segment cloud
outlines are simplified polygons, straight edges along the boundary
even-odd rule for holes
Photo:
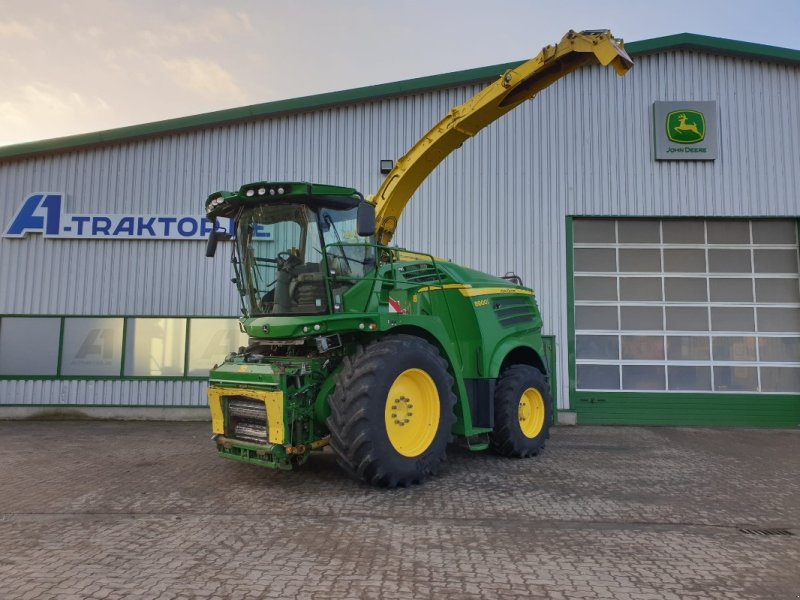
[[[154,28],[143,29],[139,34],[142,45],[149,48],[182,47],[191,44],[206,46],[210,43],[219,43],[233,35],[252,32],[253,28],[251,18],[243,12],[232,12],[222,8],[216,8],[204,12],[190,20],[160,24]]]
[[[102,43],[103,38],[107,37],[107,33],[99,27],[95,26],[88,26],[75,29],[69,34],[76,43],[97,44]]]
[[[0,72],[5,72],[8,81],[11,78],[7,76],[13,71],[18,72],[23,72],[24,70],[22,63],[16,58],[4,54],[0,51]]]
[[[215,61],[194,57],[182,59],[166,59],[161,62],[178,84],[187,89],[207,97],[223,97],[232,102],[244,102],[248,95],[240,88],[231,74]]]
[[[25,113],[18,104],[10,101],[4,101],[0,103],[0,125],[3,129],[10,128],[17,128],[24,127],[29,123]]]
[[[86,120],[107,118],[112,111],[106,101],[96,96],[85,96],[73,90],[60,88],[46,83],[37,82],[21,85],[7,91],[0,105],[0,145],[19,141],[20,137],[30,137],[31,133],[40,139],[56,137],[72,132],[77,124]]]
[[[52,85],[40,83],[22,85],[20,91],[22,99],[28,107],[37,107],[40,111],[45,111],[55,116],[68,116],[80,112],[90,112],[108,110],[108,105],[99,97],[85,97],[75,91],[60,89]]]
[[[0,39],[5,38],[25,39],[32,40],[36,39],[33,29],[16,21],[0,21]]]

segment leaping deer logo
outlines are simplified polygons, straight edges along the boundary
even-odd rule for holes
[[[698,129],[696,123],[691,122],[687,122],[688,119],[685,113],[681,113],[683,114],[678,115],[679,125],[675,126],[674,129],[679,132],[690,131],[700,136],[702,135]]]
[[[705,136],[705,120],[703,114],[697,111],[684,109],[671,112],[667,117],[666,130],[667,136],[670,141],[681,144],[694,144],[703,140]]]

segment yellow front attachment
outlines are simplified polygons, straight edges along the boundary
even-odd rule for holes
[[[440,403],[438,391],[432,378],[424,370],[413,368],[401,373],[395,380],[387,396],[385,411],[385,423],[389,441],[397,452],[403,456],[411,458],[418,456],[427,450],[435,438],[440,423]]]
[[[212,430],[214,434],[225,435],[225,424],[222,403],[223,396],[236,396],[263,402],[267,418],[268,432],[268,442],[274,444],[285,444],[285,430],[283,414],[283,393],[279,391],[269,391],[250,389],[208,387],[208,400],[212,418]]]
[[[545,418],[545,407],[544,400],[539,391],[534,388],[528,388],[523,393],[520,399],[519,406],[519,423],[523,434],[528,438],[532,439],[538,436],[543,429]]]

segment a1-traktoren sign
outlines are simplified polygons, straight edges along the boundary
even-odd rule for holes
[[[64,193],[33,193],[25,199],[3,232],[3,237],[22,238],[29,234],[40,234],[47,238],[126,240],[199,240],[206,239],[214,225],[203,216],[195,215],[179,215],[175,216],[147,214],[69,214],[64,211]],[[232,219],[217,219],[216,227],[232,234]],[[271,233],[265,236],[270,239]]]
[[[718,156],[718,113],[716,101],[697,101],[671,102],[655,102],[653,110],[654,118],[653,130],[655,147],[655,158],[659,160],[715,160]]]

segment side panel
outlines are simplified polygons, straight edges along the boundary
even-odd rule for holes
[[[492,429],[494,428],[494,392],[496,383],[496,379],[466,379],[465,384],[469,398],[469,403],[473,426],[478,427]]]

